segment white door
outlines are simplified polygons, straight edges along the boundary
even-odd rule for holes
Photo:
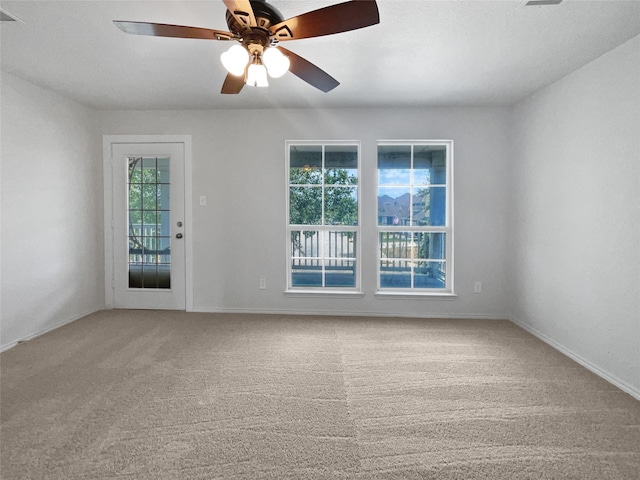
[[[185,310],[186,276],[185,247],[185,155],[183,143],[112,143],[113,201],[113,303],[115,308],[156,309]]]

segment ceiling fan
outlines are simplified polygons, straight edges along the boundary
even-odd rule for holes
[[[205,28],[155,23],[126,21],[113,21],[125,33],[156,36],[240,42],[222,54],[221,59],[228,73],[222,87],[221,94],[238,94],[245,84],[256,86],[268,86],[267,73],[275,78],[289,71],[323,92],[327,92],[338,86],[339,82],[317,66],[279,45],[280,42],[335,34],[374,25],[380,22],[376,0],[353,0],[312,11],[284,20],[280,12],[264,0],[222,0],[227,8],[226,21],[230,31],[221,31]]]

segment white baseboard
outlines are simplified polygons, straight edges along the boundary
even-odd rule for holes
[[[58,322],[53,325],[46,327],[26,336],[14,341],[0,346],[0,352],[3,352],[12,348],[19,344],[33,339],[77,320],[86,316],[104,309],[102,305],[101,307],[84,312],[72,317]]]
[[[620,379],[611,373],[607,372],[555,341],[536,329],[514,318],[510,318],[512,322],[525,330],[555,349],[567,356],[603,379],[637,399],[640,400],[640,390]]]
[[[235,309],[231,308],[217,309],[199,308],[197,307],[190,311],[201,313],[227,313],[250,314],[279,315],[327,316],[377,317],[400,318],[446,319],[457,319],[461,320],[468,319],[499,320],[505,320],[510,321],[511,319],[507,317],[493,315],[473,314],[454,314],[438,313],[434,314],[428,313],[417,314],[397,313],[391,313],[375,311],[368,312],[362,311],[355,312],[350,310],[348,311],[311,311],[307,309]]]

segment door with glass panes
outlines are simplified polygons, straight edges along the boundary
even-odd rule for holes
[[[185,266],[184,215],[185,211],[184,190],[184,143],[112,143],[114,266],[114,308],[166,309],[185,310]]]

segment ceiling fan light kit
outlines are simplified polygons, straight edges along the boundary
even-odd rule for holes
[[[263,64],[260,61],[259,57],[256,56],[251,64],[247,67],[247,71],[245,83],[250,86],[263,87],[268,87],[267,70]]]
[[[290,64],[289,59],[276,48],[269,48],[263,53],[262,60],[269,74],[273,78],[278,78],[284,75],[289,70]]]
[[[282,76],[289,70],[290,64],[289,59],[276,48],[266,48],[262,54],[256,49],[252,57],[247,49],[239,45],[233,45],[229,50],[221,54],[221,61],[226,70],[231,74],[235,76],[242,76],[245,80],[245,84],[253,86],[268,86],[266,74],[273,78],[278,78]]]
[[[250,58],[248,51],[240,45],[233,45],[229,50],[221,54],[221,61],[226,70],[233,75],[237,76],[244,75],[248,63]]]
[[[132,21],[113,21],[125,33],[143,35],[228,41],[234,40],[239,42],[221,55],[221,61],[228,73],[223,85],[221,94],[236,94],[240,92],[244,84],[261,87],[268,86],[267,73],[273,78],[278,78],[290,71],[304,81],[324,92],[328,92],[340,83],[311,62],[280,46],[280,42],[335,34],[379,24],[379,15],[376,0],[353,0],[312,11],[285,20],[277,9],[263,0],[222,0],[227,8],[226,21],[230,31],[226,32],[206,28]]]

